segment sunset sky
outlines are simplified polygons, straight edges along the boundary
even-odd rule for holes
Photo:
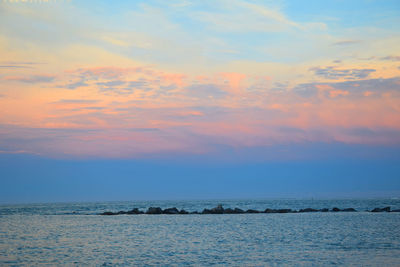
[[[296,1],[184,1],[34,1],[0,1],[0,202],[71,201],[190,198],[305,197],[337,197],[400,196],[400,1],[364,1]]]

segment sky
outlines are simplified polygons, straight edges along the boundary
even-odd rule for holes
[[[153,1],[1,0],[0,5],[0,203],[207,198],[400,197],[400,1],[363,0],[297,1],[291,0],[261,1],[240,0],[196,1],[183,0]]]

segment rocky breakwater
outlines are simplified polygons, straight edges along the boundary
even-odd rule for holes
[[[163,214],[168,215],[191,214],[253,214],[264,213],[268,214],[279,213],[299,213],[322,212],[357,212],[357,210],[353,208],[348,208],[340,209],[336,207],[330,209],[326,208],[320,209],[308,208],[296,210],[288,209],[272,209],[268,208],[263,211],[255,210],[253,209],[243,210],[239,208],[228,208],[224,209],[222,205],[218,205],[218,206],[211,209],[205,209],[201,212],[195,211],[189,212],[183,209],[180,210],[175,207],[171,208],[162,209],[159,207],[149,207],[146,211],[142,211],[137,208],[127,211],[122,211],[114,212],[108,211],[98,214],[101,215],[137,215],[142,214],[155,215],[159,215]],[[400,212],[400,209],[391,210],[391,207],[386,207],[382,208],[375,208],[372,210],[366,212]]]

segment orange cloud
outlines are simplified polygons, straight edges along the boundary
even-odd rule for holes
[[[367,91],[362,94],[367,97],[374,94],[374,93],[370,91]]]
[[[315,86],[318,90],[323,91],[330,90],[334,90],[335,88],[330,85],[322,84],[316,84]]]
[[[184,84],[184,79],[188,77],[187,76],[183,74],[169,73],[163,73],[158,77],[160,77],[162,81],[164,81],[168,83],[172,83],[177,85],[180,87],[182,87]]]
[[[233,73],[220,73],[221,76],[228,81],[229,85],[235,92],[239,92],[241,84],[241,83],[246,77],[246,75],[244,74],[239,73],[235,73],[231,72]]]

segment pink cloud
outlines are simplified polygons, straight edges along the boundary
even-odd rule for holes
[[[324,83],[310,83],[289,87],[288,83],[282,83],[278,90],[274,90],[274,81],[267,76],[254,77],[239,73],[219,73],[207,76],[191,76],[178,73],[170,73],[147,67],[123,68],[111,67],[82,68],[57,75],[57,82],[67,82],[81,76],[87,86],[75,88],[67,91],[55,86],[44,95],[33,89],[28,98],[1,98],[2,104],[6,103],[7,115],[0,116],[3,122],[10,121],[27,126],[27,130],[15,131],[21,138],[33,136],[32,140],[50,140],[27,145],[23,142],[15,142],[15,150],[73,154],[92,155],[128,156],[169,151],[204,153],[213,150],[213,146],[224,145],[235,147],[261,146],[291,142],[326,142],[335,141],[355,143],[381,143],[400,142],[390,131],[400,131],[399,79],[378,79]],[[20,82],[27,77],[8,76],[2,79]],[[14,141],[15,133],[8,138]],[[361,129],[375,129],[370,131]]]

